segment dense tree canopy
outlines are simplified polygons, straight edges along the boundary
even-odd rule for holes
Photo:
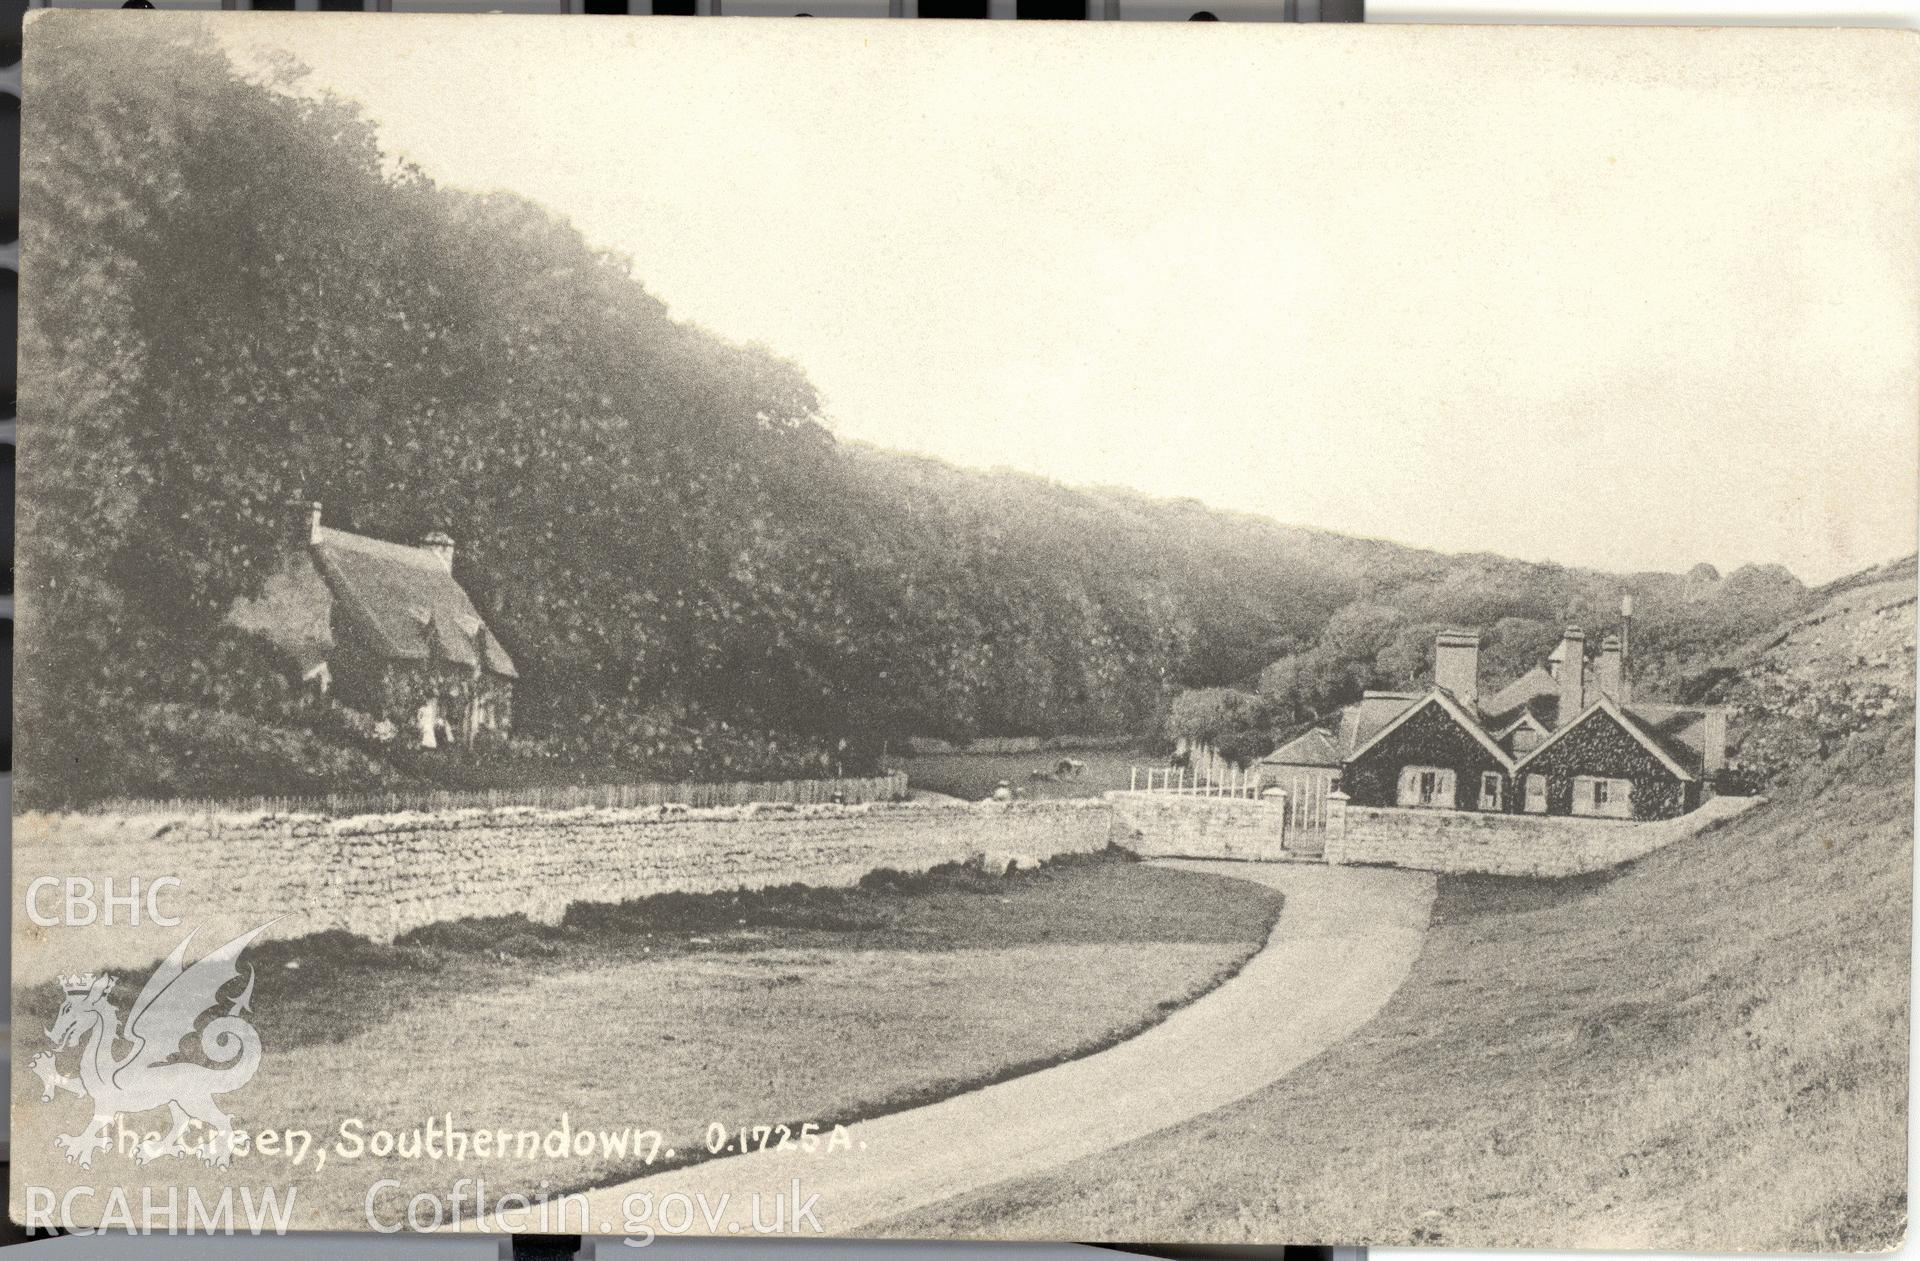
[[[376,130],[350,104],[304,88],[297,66],[245,73],[193,26],[83,23],[52,12],[39,18],[23,162],[21,721],[31,753],[22,791],[65,796],[95,737],[141,706],[183,703],[264,712],[234,675],[258,668],[223,619],[281,560],[296,501],[322,500],[330,523],[399,540],[442,528],[460,541],[456,572],[520,665],[518,732],[635,768],[727,775],[835,754],[858,762],[901,734],[1157,732],[1178,689],[1278,679],[1288,713],[1303,713],[1374,679],[1418,676],[1429,628],[1444,621],[1494,627],[1496,642],[1532,645],[1561,620],[1604,609],[1625,582],[1652,594],[1642,647],[1665,661],[1762,624],[1801,588],[1777,572],[1619,578],[1485,557],[1447,557],[1114,490],[1074,490],[1022,474],[973,472],[834,440],[803,371],[775,355],[673,320],[629,260],[594,249],[573,227],[521,197],[450,190],[382,152]]]

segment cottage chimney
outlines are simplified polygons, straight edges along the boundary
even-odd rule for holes
[[[1623,705],[1629,699],[1624,695],[1623,682],[1624,655],[1620,637],[1610,634],[1603,641],[1595,662],[1596,690]]]
[[[1560,686],[1560,707],[1557,726],[1568,723],[1585,708],[1584,677],[1585,652],[1583,631],[1576,625],[1565,629],[1557,654],[1559,661],[1555,672]]]
[[[319,543],[321,535],[322,505],[317,501],[296,500],[290,505],[288,526],[290,542],[295,546],[304,547]]]
[[[1476,633],[1442,632],[1436,635],[1434,653],[1434,683],[1448,691],[1470,710],[1477,705],[1478,658],[1480,638]]]
[[[423,537],[418,546],[433,555],[445,571],[452,572],[455,545],[453,539],[445,532],[436,530]]]

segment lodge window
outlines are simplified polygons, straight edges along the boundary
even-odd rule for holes
[[[1547,776],[1539,774],[1530,774],[1525,777],[1525,811],[1531,813],[1545,813],[1547,809]]]
[[[1502,782],[1498,772],[1484,772],[1481,777],[1479,797],[1479,809],[1483,811],[1498,811],[1502,809]]]
[[[1403,807],[1452,808],[1455,804],[1455,774],[1452,770],[1435,767],[1410,766],[1402,769],[1398,787],[1398,804]]]
[[[1572,812],[1577,815],[1598,817],[1627,818],[1632,816],[1632,782],[1628,779],[1575,776],[1572,806]]]

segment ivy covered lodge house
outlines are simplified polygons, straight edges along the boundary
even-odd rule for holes
[[[1260,763],[1267,779],[1337,787],[1357,805],[1648,820],[1676,816],[1698,807],[1725,763],[1726,715],[1724,709],[1642,701],[1633,695],[1625,634],[1607,636],[1589,663],[1583,630],[1569,626],[1549,660],[1487,695],[1480,690],[1478,634],[1445,632],[1436,637],[1434,684],[1423,692],[1368,692],[1329,722],[1283,745]]]
[[[320,504],[302,505],[284,562],[256,599],[237,603],[229,616],[236,626],[263,635],[289,659],[307,688],[393,725],[398,742],[428,748],[470,744],[486,734],[506,735],[511,725],[515,665],[453,574],[454,541],[443,533],[430,533],[416,545],[400,544],[323,526]]]

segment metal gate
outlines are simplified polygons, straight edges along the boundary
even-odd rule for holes
[[[1291,853],[1316,857],[1324,854],[1327,817],[1327,796],[1333,789],[1337,772],[1331,768],[1279,767],[1270,765],[1263,768],[1263,777],[1268,786],[1283,789],[1286,793],[1285,848]]]

